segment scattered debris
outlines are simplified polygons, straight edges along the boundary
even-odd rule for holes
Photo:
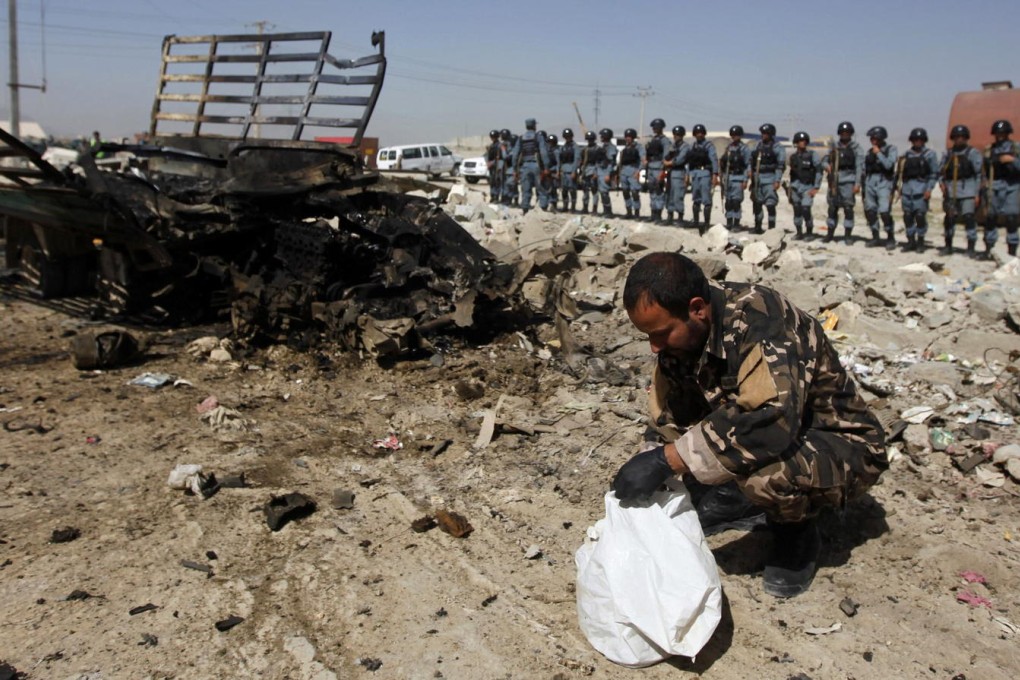
[[[199,571],[205,573],[210,578],[213,574],[213,570],[211,566],[196,562],[182,559],[180,562],[181,566],[189,569]]]
[[[13,666],[5,662],[0,662],[0,680],[21,680],[27,677],[25,673],[20,672]]]
[[[88,331],[77,334],[72,340],[70,347],[72,361],[75,368],[82,370],[105,369],[125,365],[137,359],[140,354],[140,345],[134,336],[125,331],[117,331],[95,332]]]
[[[281,496],[273,496],[269,502],[264,506],[267,524],[272,531],[277,531],[291,521],[307,517],[316,510],[316,504],[312,499],[298,492],[292,492]]]
[[[494,594],[487,597],[482,601],[481,605],[483,608],[487,607],[498,599],[498,594]]]
[[[83,601],[97,596],[95,596],[84,590],[75,589],[63,599],[66,601]]]
[[[204,399],[201,403],[196,406],[197,413],[204,414],[213,410],[219,406],[219,402],[216,396],[211,395]]]
[[[390,433],[384,438],[374,440],[372,444],[374,448],[378,448],[392,450],[399,450],[403,448],[403,443],[400,442],[396,434]]]
[[[424,533],[438,526],[436,520],[433,516],[427,515],[413,521],[410,526],[415,533]]]
[[[243,417],[240,412],[234,409],[228,408],[222,405],[219,405],[201,414],[201,419],[209,424],[212,429],[216,431],[242,431],[250,429],[253,423]]]
[[[848,597],[846,597],[840,602],[839,607],[840,609],[846,616],[851,617],[855,616],[859,608],[859,604]]]
[[[203,474],[202,465],[196,464],[178,464],[169,474],[167,484],[171,489],[185,490],[194,495],[207,499],[216,493],[220,487],[214,474]]]
[[[356,659],[356,664],[363,666],[366,670],[374,672],[381,668],[383,663],[380,659],[365,657]]]
[[[435,519],[442,531],[456,538],[466,538],[473,530],[472,526],[465,517],[455,512],[440,509],[435,511]]]
[[[234,615],[230,615],[225,619],[218,621],[214,624],[216,629],[220,632],[226,632],[244,621],[244,618]]]
[[[173,382],[173,376],[163,373],[154,373],[146,372],[129,381],[128,385],[133,385],[140,386],[152,389],[157,389]]]
[[[840,631],[842,628],[842,623],[837,622],[826,628],[818,627],[806,627],[803,629],[806,634],[816,636],[824,635],[834,633]]]
[[[77,528],[68,526],[56,529],[51,534],[50,542],[55,544],[66,543],[76,540],[81,536],[81,531]]]
[[[153,647],[158,646],[158,637],[149,633],[143,633],[140,640],[137,644],[144,647]]]
[[[129,615],[132,616],[159,609],[159,607],[151,603],[147,603],[147,604],[135,607],[129,610]]]
[[[335,489],[332,494],[332,506],[336,509],[350,509],[354,507],[355,495],[353,491],[346,489]]]
[[[965,603],[973,607],[985,607],[989,609],[993,608],[990,600],[984,597],[967,590],[961,590],[956,593],[956,599],[958,602]]]
[[[974,583],[987,584],[987,580],[983,574],[970,570],[961,571],[959,575],[966,583]]]
[[[534,560],[542,557],[543,553],[541,547],[536,544],[532,544],[525,552],[524,557],[529,560]]]

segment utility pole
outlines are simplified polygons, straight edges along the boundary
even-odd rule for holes
[[[16,136],[20,136],[20,105],[18,87],[18,58],[17,35],[17,21],[16,0],[8,0],[9,43],[10,79],[8,84],[10,89],[10,117],[11,133]]]
[[[643,138],[643,123],[645,111],[645,102],[648,96],[652,96],[655,94],[651,86],[644,87],[638,86],[637,87],[638,92],[632,96],[641,97],[640,113],[639,124],[637,130],[638,138]]]
[[[599,129],[600,100],[601,93],[597,83],[594,93],[594,103],[595,125],[595,130]]]

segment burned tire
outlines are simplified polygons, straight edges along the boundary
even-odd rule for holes
[[[468,184],[477,184],[480,180],[482,178],[469,176],[464,178]]]

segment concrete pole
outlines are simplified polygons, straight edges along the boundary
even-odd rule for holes
[[[16,136],[20,136],[20,109],[18,77],[18,59],[17,36],[16,0],[8,0],[9,43],[10,79],[8,84],[10,89],[10,132]]]

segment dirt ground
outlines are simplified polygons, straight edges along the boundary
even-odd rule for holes
[[[95,326],[62,310],[20,299],[7,287],[0,302],[4,330],[0,340],[0,469],[0,658],[32,678],[519,678],[970,678],[1014,678],[1020,661],[1013,622],[1020,622],[1020,492],[1014,481],[993,489],[958,471],[946,452],[907,448],[873,490],[842,513],[823,516],[824,555],[814,586],[801,597],[782,602],[762,593],[760,577],[769,534],[729,532],[710,538],[726,593],[723,623],[697,659],[677,658],[638,672],[615,667],[591,648],[576,624],[573,554],[603,510],[603,494],[618,466],[637,450],[644,428],[625,414],[643,411],[650,354],[619,308],[573,322],[584,351],[609,362],[580,371],[559,356],[540,353],[542,334],[508,335],[482,348],[453,343],[441,362],[424,359],[384,365],[324,348],[304,354],[282,346],[233,352],[233,361],[218,363],[192,357],[184,348],[197,337],[228,334],[225,326],[149,332],[147,355],[135,366],[99,372],[76,371],[66,354],[70,336]],[[808,258],[829,263],[794,275],[763,275],[775,287],[820,286],[859,270],[896,279],[896,268],[918,257],[817,241],[802,247]],[[904,301],[897,309],[868,309],[908,351],[928,348],[977,359],[984,349],[970,341],[974,332],[1016,343],[1004,322],[992,327],[963,312],[948,327],[907,329]],[[167,487],[168,472],[180,463],[196,463],[220,477],[243,471],[249,488],[224,488],[207,500]],[[294,491],[315,499],[317,511],[272,532],[261,509],[272,496]],[[959,366],[937,381],[889,361],[890,370],[907,389],[876,406],[892,412],[911,405],[935,382],[952,382]],[[474,528],[467,537],[411,530],[412,521],[440,509],[459,512]],[[195,409],[210,394],[242,416],[235,429],[210,427]],[[485,412],[501,401],[501,419],[510,421],[485,449],[474,446]],[[987,278],[997,265],[956,256],[943,259],[958,277]],[[191,384],[151,389],[127,383],[142,372],[168,373]],[[1016,443],[1018,428],[989,426],[988,442]],[[355,492],[353,508],[334,508],[330,498],[337,488]],[[71,542],[52,543],[54,531],[68,526],[81,531]],[[990,608],[957,601],[963,590],[988,599]],[[396,451],[372,446],[392,432],[403,446]],[[956,383],[958,400],[990,388]],[[233,615],[244,620],[223,633],[214,625]],[[965,583],[964,571],[979,572],[988,583]],[[846,597],[859,605],[852,617],[839,608]],[[922,368],[945,373],[946,363],[921,361]],[[209,566],[210,573],[182,566],[182,560]],[[779,225],[792,231],[787,206]],[[840,352],[853,348],[854,339],[843,337]]]

